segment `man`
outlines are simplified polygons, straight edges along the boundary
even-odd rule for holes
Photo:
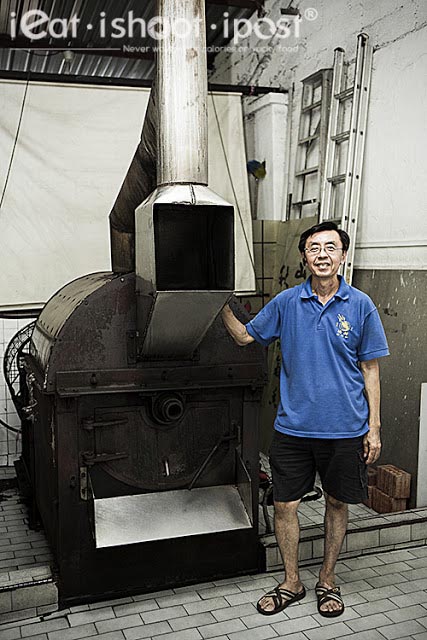
[[[344,612],[344,603],[335,581],[334,570],[346,531],[348,515],[348,504],[361,502],[367,495],[367,465],[376,461],[380,453],[380,387],[378,358],[388,355],[387,343],[377,310],[368,296],[345,282],[338,272],[345,260],[350,241],[348,234],[331,222],[324,222],[311,227],[300,236],[299,249],[311,275],[306,282],[280,293],[265,306],[252,321],[245,325],[238,321],[227,304],[222,313],[223,322],[236,343],[243,346],[256,340],[265,346],[280,338],[282,357],[280,380],[280,399],[270,453],[275,511],[275,533],[284,563],[285,579],[279,586],[258,600],[257,610],[264,615],[272,615],[304,597],[306,592],[300,580],[298,568],[299,525],[297,511],[302,497],[313,487],[316,470],[320,475],[326,500],[324,556],[316,589],[318,611],[324,617],[336,617]]]

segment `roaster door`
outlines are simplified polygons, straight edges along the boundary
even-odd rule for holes
[[[238,420],[233,419],[237,392],[210,390],[186,394],[177,392],[165,392],[146,397],[144,403],[136,406],[122,406],[100,407],[82,421],[83,430],[92,434],[93,451],[86,451],[83,457],[87,464],[88,485],[95,541],[98,548],[241,529],[251,528],[252,509],[250,477],[240,456],[241,429]]]

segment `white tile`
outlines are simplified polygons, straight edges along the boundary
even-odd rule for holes
[[[224,634],[229,634],[238,631],[244,631],[246,628],[241,620],[237,619],[229,620],[199,627],[198,629],[203,638],[213,638],[216,636]]]
[[[346,535],[347,541],[347,551],[353,551],[361,549],[365,549],[379,546],[379,530],[373,530],[371,531],[353,532]]]
[[[375,566],[374,571],[379,575],[387,575],[391,573],[399,573],[404,572],[412,568],[408,563],[401,561],[396,562],[392,562],[388,564],[384,564],[380,566]]]
[[[427,522],[418,522],[420,523],[415,523],[410,525],[411,533],[411,540],[416,540],[423,539],[427,538]]]
[[[381,529],[379,532],[380,541],[380,545],[384,545],[395,544],[405,542],[411,540],[411,525],[408,524],[399,526]]]
[[[416,557],[426,557],[427,555],[427,545],[424,545],[419,547],[411,549],[411,554],[415,556]]]

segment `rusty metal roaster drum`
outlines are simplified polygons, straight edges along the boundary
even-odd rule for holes
[[[258,570],[258,406],[265,373],[263,350],[255,344],[243,349],[234,345],[219,317],[214,321],[191,357],[171,360],[139,357],[134,274],[100,273],[86,276],[67,285],[50,300],[37,321],[26,366],[33,417],[25,424],[27,464],[35,499],[58,565],[60,601],[62,605],[106,596],[155,589]],[[146,297],[142,302],[148,318],[154,302]]]

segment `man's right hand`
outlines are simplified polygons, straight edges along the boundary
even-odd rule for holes
[[[244,346],[253,342],[254,342],[254,338],[250,336],[246,329],[245,325],[238,320],[235,316],[229,305],[230,304],[226,304],[222,310],[221,315],[224,324],[227,330],[235,342],[240,346]]]

